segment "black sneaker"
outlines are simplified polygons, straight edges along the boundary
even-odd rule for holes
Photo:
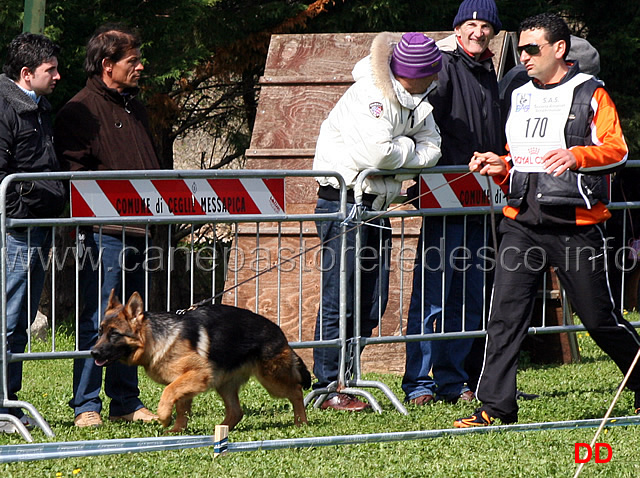
[[[490,426],[494,420],[493,417],[489,416],[486,411],[482,410],[477,410],[474,414],[468,417],[458,419],[454,421],[454,427],[459,428],[465,428],[486,426]]]

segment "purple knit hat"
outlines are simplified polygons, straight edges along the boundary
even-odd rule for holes
[[[439,72],[442,67],[442,56],[434,40],[421,33],[413,32],[403,34],[400,41],[394,48],[392,55],[390,64],[391,70],[396,76],[413,79],[426,77]]]

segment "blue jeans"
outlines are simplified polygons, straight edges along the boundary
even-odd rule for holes
[[[51,229],[39,227],[32,227],[29,232],[9,230],[6,243],[7,263],[6,289],[7,295],[7,344],[9,353],[24,353],[28,341],[27,326],[35,319],[45,280],[44,265],[48,259]],[[8,400],[17,400],[17,392],[21,390],[23,361],[8,363]],[[18,417],[25,415],[21,409],[12,409],[0,408],[0,413],[10,413]],[[28,301],[30,301],[31,313],[28,317]]]
[[[484,230],[484,225],[471,219],[467,223],[466,232],[461,218],[449,218],[443,230],[443,219],[439,217],[425,217],[418,245],[407,325],[407,335],[435,333],[442,331],[442,316],[444,303],[444,332],[463,331],[467,331],[479,329],[482,321],[484,270],[485,265],[482,255],[486,256]],[[473,339],[448,339],[406,343],[406,363],[402,386],[407,401],[426,394],[435,395],[444,399],[454,399],[469,389],[466,384],[468,376],[464,369],[464,362],[472,346]],[[426,255],[423,269],[422,265],[423,250]],[[442,289],[444,283],[444,296]]]
[[[384,314],[388,300],[389,278],[389,261],[391,245],[391,230],[364,225],[360,227],[363,247],[361,273],[361,336],[370,337],[371,333],[378,323],[378,316]],[[314,340],[327,340],[339,338],[340,284],[340,263],[341,227],[339,221],[317,221],[316,226],[320,241],[324,242],[322,258],[322,292],[321,307],[316,320]],[[313,385],[314,389],[323,388],[338,379],[340,353],[338,348],[314,348],[314,374],[318,381]],[[347,338],[353,337],[355,275],[355,245],[356,229],[346,233],[347,249],[347,261],[346,265],[347,277]],[[318,199],[315,213],[334,213],[339,211],[339,202]],[[382,220],[378,219],[374,223],[390,227],[387,219]],[[351,229],[354,224],[349,224],[346,229]],[[382,236],[382,251],[379,250]]]
[[[124,303],[135,290],[144,296],[144,272],[143,265],[146,239],[127,236],[123,245],[121,236],[117,237],[103,234],[100,244],[100,235],[88,232],[84,239],[84,263],[80,273],[81,291],[83,307],[79,320],[79,350],[89,350],[97,341],[99,324],[106,309],[111,289]],[[139,398],[137,367],[117,362],[105,368],[105,394],[111,399],[110,408],[110,416],[120,416],[136,411],[144,406]],[[78,359],[74,361],[73,376],[73,397],[69,403],[74,410],[75,415],[89,411],[101,412],[102,406],[100,395],[102,379],[102,368],[95,365],[93,359]],[[101,269],[98,265],[99,245],[102,249]],[[123,281],[124,268],[125,298],[121,297]],[[101,277],[101,290],[97,291]],[[101,297],[98,301],[98,291]]]

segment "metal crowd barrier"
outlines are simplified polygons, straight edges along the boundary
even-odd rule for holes
[[[370,337],[360,335],[361,311],[357,306],[354,315],[354,335],[346,341],[356,350],[351,353],[350,374],[341,377],[349,391],[361,388],[378,388],[389,396],[387,385],[363,379],[361,353],[366,345],[374,345],[465,338],[479,338],[485,336],[489,310],[491,279],[485,272],[483,279],[482,326],[477,329],[467,328],[463,303],[462,329],[458,331],[425,333],[424,324],[420,334],[406,335],[407,318],[404,311],[408,309],[408,304],[411,291],[403,289],[405,269],[400,266],[399,290],[390,290],[390,295],[396,292],[400,306],[397,310],[387,310],[385,314],[378,314],[377,332]],[[444,231],[447,218],[461,215],[466,226],[468,217],[481,216],[484,222],[485,242],[491,249],[493,240],[491,215],[501,215],[501,207],[490,202],[489,206],[452,207],[398,208],[398,204],[406,204],[411,201],[405,197],[396,198],[397,204],[384,213],[369,211],[363,212],[358,218],[363,225],[373,218],[385,217],[400,220],[400,251],[405,251],[405,222],[414,218],[442,217]],[[547,288],[547,271],[544,276],[541,294],[542,309],[541,326],[529,326],[529,334],[555,334],[565,332],[573,333],[586,330],[584,326],[574,324],[570,305],[559,283],[562,311],[562,324],[554,324],[548,320],[546,306],[551,293]],[[471,175],[465,166],[439,166],[419,171],[419,174],[444,176],[437,187],[426,191],[424,195],[437,195],[442,197],[442,202],[447,203],[447,196],[457,192],[435,192],[438,187],[448,188],[456,178]],[[361,188],[367,177],[376,176],[415,174],[416,170],[399,170],[391,172],[387,170],[369,169],[359,175],[356,186]],[[633,269],[638,261],[638,257],[632,258],[633,252],[625,243],[619,256],[621,260],[619,266],[625,271]],[[608,206],[611,211],[640,209],[640,202],[625,201],[621,202],[611,202]],[[486,185],[485,195],[494,199],[499,195],[500,187],[492,181]],[[622,236],[627,237],[629,229],[629,214],[622,214]],[[623,309],[626,274],[622,273],[619,303]],[[398,324],[392,329],[399,332],[385,335],[382,331],[390,320]],[[446,318],[445,298],[442,294],[442,314],[439,320],[443,331]],[[405,409],[397,399],[390,399],[400,413],[406,413]],[[356,265],[356,291],[360,288],[360,267]],[[632,168],[640,167],[640,161],[628,161],[626,167]],[[636,328],[640,327],[640,321],[630,322]],[[412,275],[421,272],[415,269],[408,273]],[[570,342],[569,347],[573,348],[578,346]],[[423,280],[423,288],[429,287]],[[442,271],[442,280],[446,279]],[[398,250],[394,243],[393,249]]]
[[[219,278],[215,277],[215,265],[211,266],[210,287],[204,297],[252,309],[287,327],[297,339],[290,342],[293,348],[334,347],[340,350],[339,379],[324,389],[315,390],[305,397],[306,406],[314,400],[317,407],[328,394],[338,390],[365,397],[379,413],[382,409],[371,393],[363,389],[376,388],[382,391],[400,413],[408,413],[402,403],[383,382],[363,380],[360,353],[365,344],[370,346],[415,341],[484,337],[488,302],[483,305],[483,326],[477,330],[407,335],[405,311],[410,295],[402,286],[416,271],[399,268],[399,287],[391,292],[398,307],[379,314],[377,332],[370,337],[361,337],[359,310],[355,309],[354,338],[347,337],[346,308],[346,275],[341,274],[340,303],[340,333],[338,339],[313,340],[313,331],[321,290],[313,291],[308,284],[318,284],[319,276],[309,265],[317,261],[318,245],[314,225],[316,221],[344,221],[349,215],[343,178],[336,173],[315,171],[129,171],[23,174],[9,175],[0,185],[0,244],[2,251],[0,281],[1,300],[0,387],[0,405],[7,407],[20,407],[29,411],[47,436],[53,436],[53,432],[38,411],[28,401],[8,401],[7,378],[7,363],[28,360],[67,359],[90,357],[88,350],[57,350],[55,336],[59,311],[55,300],[51,300],[52,351],[41,353],[32,352],[30,341],[24,354],[9,354],[6,341],[6,277],[9,265],[5,251],[5,238],[9,228],[51,227],[55,235],[56,228],[69,228],[77,233],[80,228],[111,225],[144,225],[147,231],[152,227],[167,227],[165,244],[171,244],[171,237],[181,225],[191,225],[182,230],[188,239],[186,245],[180,246],[188,264],[187,273],[171,274],[178,250],[167,254],[167,265],[160,273],[166,286],[162,302],[166,311],[187,306],[201,297],[195,292],[197,252],[199,246],[194,238],[200,226],[210,223],[234,226],[228,234],[236,248],[235,257],[231,246],[224,292],[220,292]],[[202,180],[228,179],[232,180],[263,179],[312,178],[316,176],[335,176],[341,185],[340,211],[335,214],[191,214],[126,217],[121,215],[42,219],[12,219],[6,217],[5,210],[7,190],[12,182],[39,179],[103,181],[111,180],[134,181],[174,180],[197,183]],[[364,223],[381,214],[390,219],[401,239],[399,247],[393,246],[394,250],[405,248],[405,224],[430,216],[482,216],[488,228],[491,206],[451,208],[393,209],[383,213],[363,212],[355,219]],[[559,326],[544,325],[530,329],[530,333],[577,332],[585,328],[570,323],[570,311],[566,312],[567,319]],[[57,245],[52,239],[50,282],[51,297],[55,299],[58,286]],[[80,305],[78,286],[78,251],[72,248],[71,256],[75,264],[75,307],[72,314],[77,328]],[[254,247],[250,251],[253,267],[243,267],[239,258],[241,241]],[[466,173],[467,169],[459,167],[436,167],[419,172],[425,174],[441,174]],[[28,442],[32,437],[24,426],[11,415],[0,415],[0,420],[11,420]],[[611,203],[611,210],[639,208],[640,203]],[[145,306],[149,306],[149,289],[152,279],[147,271],[145,283]],[[370,175],[386,175],[389,171],[369,170],[360,175],[360,182]],[[188,298],[173,298],[170,291],[187,289]],[[265,290],[275,288],[275,306],[272,293],[266,300]],[[343,234],[341,254],[343,261],[346,256],[346,248]],[[416,170],[400,170],[392,174],[415,174]],[[393,321],[392,333],[385,333],[388,321]],[[307,237],[315,246],[307,247]],[[343,233],[349,226],[345,222],[342,227]],[[628,227],[623,215],[624,231]],[[356,273],[356,287],[360,286]]]
[[[246,170],[172,171],[127,171],[21,174],[8,175],[0,185],[0,247],[2,251],[0,278],[1,315],[0,344],[0,405],[9,408],[22,408],[29,412],[46,435],[52,437],[53,433],[46,421],[34,406],[25,400],[9,400],[7,367],[9,363],[30,360],[90,358],[90,352],[79,348],[78,342],[81,301],[79,289],[81,259],[75,241],[65,247],[56,244],[56,231],[69,229],[76,238],[80,230],[98,228],[101,239],[108,225],[134,225],[145,227],[144,297],[146,309],[176,311],[188,307],[197,300],[227,303],[254,310],[287,327],[293,348],[332,347],[344,350],[344,338],[313,340],[313,327],[303,323],[303,299],[308,296],[308,283],[314,282],[314,268],[306,262],[313,247],[306,247],[309,235],[315,243],[315,221],[344,221],[346,208],[346,189],[342,177],[334,172]],[[43,353],[32,350],[31,329],[25,353],[9,354],[7,342],[7,302],[6,279],[13,266],[6,252],[6,237],[11,228],[23,228],[29,237],[31,229],[37,226],[52,228],[51,250],[49,256],[34,258],[45,262],[49,283],[46,287],[51,297],[51,350]],[[60,180],[77,182],[72,191],[75,207],[88,210],[77,217],[30,219],[13,219],[6,216],[7,193],[17,181]],[[311,178],[319,174],[336,178],[341,186],[341,210],[331,214],[288,214],[284,204],[284,189],[286,180]],[[76,341],[74,350],[61,350],[56,341],[56,331],[60,315],[65,315],[57,301],[60,287],[71,288],[58,276],[71,273],[71,282],[75,283],[75,302],[70,312],[75,332]],[[209,232],[204,247],[194,240],[200,227],[211,224],[231,226],[224,232],[231,245],[221,251],[215,231]],[[163,251],[159,245],[149,243],[149,230],[154,227],[167,227],[166,233],[156,234],[166,246],[171,245],[171,236],[180,232],[186,242]],[[11,421],[27,441],[33,440],[24,425],[12,415],[0,414],[0,421]],[[215,208],[218,212],[194,211],[198,205],[181,202],[183,194],[200,198],[201,209]],[[198,294],[196,272],[203,263],[210,274]],[[173,214],[153,214],[154,201],[160,201],[159,188],[163,188],[163,202],[157,209],[172,207]],[[162,283],[166,288],[154,294],[155,306],[150,298],[153,281]],[[130,200],[124,191],[133,187],[143,199]],[[264,289],[277,289],[275,308],[272,297],[265,299]],[[103,267],[97,258],[85,258],[90,267]],[[274,237],[266,246],[262,242],[265,229]],[[226,280],[215,275],[220,266],[226,270]],[[88,194],[94,202],[90,205],[84,204],[83,194]],[[140,212],[140,206],[145,214],[135,216],[127,215],[128,210]],[[226,203],[223,209],[219,203],[211,205],[214,196]],[[283,245],[285,237],[296,237],[293,244]],[[123,290],[115,292],[126,303],[124,280]],[[249,195],[241,208],[238,196]],[[278,246],[276,255],[269,254],[274,243]],[[289,287],[288,297],[283,297],[280,290]],[[269,193],[266,181],[278,192]],[[159,265],[152,254],[162,254]],[[169,181],[169,192],[164,190],[163,181]],[[110,190],[115,196],[100,197]],[[207,196],[203,191],[208,188],[215,189]],[[121,239],[127,248],[126,238],[123,230]],[[289,298],[288,309],[280,303]],[[224,263],[215,263],[219,253]],[[317,307],[315,296],[308,301]],[[290,279],[296,273],[298,281]],[[200,255],[209,246],[209,252]],[[292,305],[297,297],[298,305]]]

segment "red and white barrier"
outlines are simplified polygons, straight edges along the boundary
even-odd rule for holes
[[[487,177],[476,173],[457,173],[439,174],[435,173],[419,175],[420,208],[452,208],[490,206],[489,196],[490,190],[493,198],[493,204],[500,207],[506,205],[506,196],[508,189],[508,184],[498,185],[491,179],[491,189],[487,183]]]
[[[265,179],[259,178],[229,179],[225,178],[207,179],[137,179],[71,180],[71,217],[158,216],[207,215],[225,216],[241,214],[260,215],[260,214],[281,215],[285,214],[285,199],[284,178]]]

